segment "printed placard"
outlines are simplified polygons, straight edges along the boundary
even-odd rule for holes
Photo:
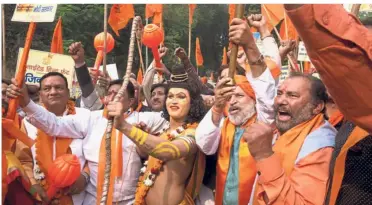
[[[26,66],[25,83],[31,85],[39,85],[40,79],[43,75],[49,72],[59,72],[63,74],[67,79],[69,88],[72,89],[72,83],[75,72],[74,66],[75,64],[71,56],[53,53],[41,51],[30,49],[28,60]],[[18,72],[19,66],[24,48],[20,48],[18,54],[17,67],[16,72]]]
[[[17,4],[11,21],[22,22],[52,22],[54,21],[57,8],[57,4]]]

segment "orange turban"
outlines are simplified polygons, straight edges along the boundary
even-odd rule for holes
[[[255,100],[256,100],[255,92],[254,91],[247,79],[246,76],[240,75],[235,75],[234,78],[236,85],[240,87],[248,96]]]

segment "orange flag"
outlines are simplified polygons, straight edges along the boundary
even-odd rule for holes
[[[159,25],[160,25],[162,21],[162,17],[163,5],[161,4],[146,4],[145,18],[147,19],[151,17],[155,17],[153,19],[153,23]]]
[[[223,52],[223,54],[222,65],[226,65],[227,63],[227,56],[226,47],[224,47]]]
[[[62,28],[62,21],[60,16],[59,19],[54,30],[51,46],[51,52],[54,53],[64,54],[63,47]]]
[[[229,26],[231,22],[235,15],[236,5],[234,4],[230,4],[229,7]]]
[[[193,17],[194,11],[196,7],[196,4],[189,4],[189,24],[191,25],[193,21]]]
[[[285,18],[281,25],[280,30],[280,35],[282,39],[283,40],[287,40],[291,39],[293,40],[297,40],[298,36],[298,34],[294,26],[289,17],[285,14]]]
[[[196,57],[196,62],[197,66],[202,66],[203,64],[203,59],[202,52],[201,52],[199,39],[197,36],[196,41],[196,53],[195,51]]]
[[[273,28],[273,26],[276,26],[283,18],[284,20],[284,14],[285,12],[283,4],[262,4],[261,7],[261,14],[266,18],[269,30],[271,32]],[[267,12],[265,11],[267,10]],[[266,10],[265,9],[266,7]]]
[[[143,79],[143,75],[142,70],[140,67],[137,74],[137,82],[141,85],[142,85]]]
[[[111,9],[108,21],[108,23],[111,27],[117,36],[119,36],[119,35],[118,31],[126,27],[126,26],[131,18],[134,18],[135,13],[134,10],[133,4],[114,4]]]

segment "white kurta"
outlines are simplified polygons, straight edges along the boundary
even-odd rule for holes
[[[259,77],[253,78],[250,73],[247,74],[247,78],[255,92],[256,98],[256,105],[257,119],[262,122],[270,124],[274,122],[274,100],[276,93],[276,85],[275,81],[270,72],[267,68]],[[212,111],[210,110],[202,120],[199,124],[196,130],[196,142],[199,148],[207,155],[211,155],[215,154],[218,148],[220,140],[221,128],[222,128],[224,119],[220,120],[219,128],[214,124],[212,120]]]
[[[73,139],[69,147],[70,147],[72,154],[76,155],[79,159],[80,164],[81,166],[81,170],[82,170],[85,164],[85,158],[83,154],[83,140],[81,139]],[[26,120],[23,120],[28,136],[32,139],[35,140],[37,136],[37,128],[35,127]],[[83,193],[72,195],[72,197],[74,205],[79,205],[83,204],[83,201],[85,196],[85,192],[81,192]],[[35,158],[36,154],[35,150],[35,146],[34,144],[31,148],[32,155],[33,159],[33,163],[36,164],[36,160]],[[84,109],[80,108],[75,108],[76,110],[76,115],[80,115],[85,112],[81,110],[85,110]],[[53,135],[54,146],[53,159],[55,159],[55,141],[56,137]],[[67,110],[64,114],[65,117],[67,113]]]
[[[33,125],[42,129],[47,133],[51,135],[55,135],[63,137],[67,137],[83,139],[83,151],[89,166],[91,175],[89,185],[88,183],[87,191],[90,196],[90,200],[92,200],[92,196],[96,196],[96,189],[98,173],[99,150],[102,138],[106,129],[107,119],[103,118],[103,110],[91,112],[85,109],[84,115],[66,116],[62,118],[58,118],[53,114],[48,112],[44,109],[31,101],[24,109],[27,114],[30,121]],[[113,201],[128,201],[129,204],[134,200],[136,187],[142,164],[139,156],[136,151],[136,146],[131,140],[123,135],[123,173],[122,180],[116,181]],[[136,123],[143,122],[149,127],[151,127],[151,132],[158,132],[167,127],[168,123],[165,119],[161,117],[162,113],[144,112],[133,112],[126,120],[130,123]]]

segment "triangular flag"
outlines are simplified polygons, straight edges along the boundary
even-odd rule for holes
[[[227,56],[226,47],[224,47],[223,52],[223,54],[222,65],[226,65],[227,63]]]
[[[189,4],[189,24],[191,25],[193,22],[193,17],[194,11],[196,7],[196,4]]]
[[[63,47],[62,28],[62,21],[60,16],[59,19],[54,30],[51,46],[51,52],[54,53],[64,54]]]
[[[267,21],[267,25],[270,32],[272,31],[274,25],[275,27],[283,18],[284,20],[284,14],[285,12],[283,4],[262,4],[261,7],[261,14],[265,17]]]
[[[126,27],[126,26],[131,18],[134,18],[135,13],[134,11],[133,4],[114,4],[111,9],[108,21],[108,23],[117,36],[119,36],[119,32],[118,31]]]
[[[163,5],[161,4],[146,4],[145,17],[147,19],[151,17],[155,17],[153,19],[153,23],[159,25],[160,25],[162,21],[162,17]]]
[[[140,67],[137,74],[137,81],[141,86],[143,82],[143,77],[142,68]]]
[[[196,53],[195,51],[196,57],[196,62],[197,66],[202,66],[203,64],[203,59],[202,52],[201,52],[199,39],[197,36],[196,41]]]
[[[282,40],[289,40],[289,39],[293,40],[297,40],[298,36],[297,30],[295,28],[289,17],[286,15],[285,14],[285,18],[282,23],[280,29],[280,33],[279,31]]]

